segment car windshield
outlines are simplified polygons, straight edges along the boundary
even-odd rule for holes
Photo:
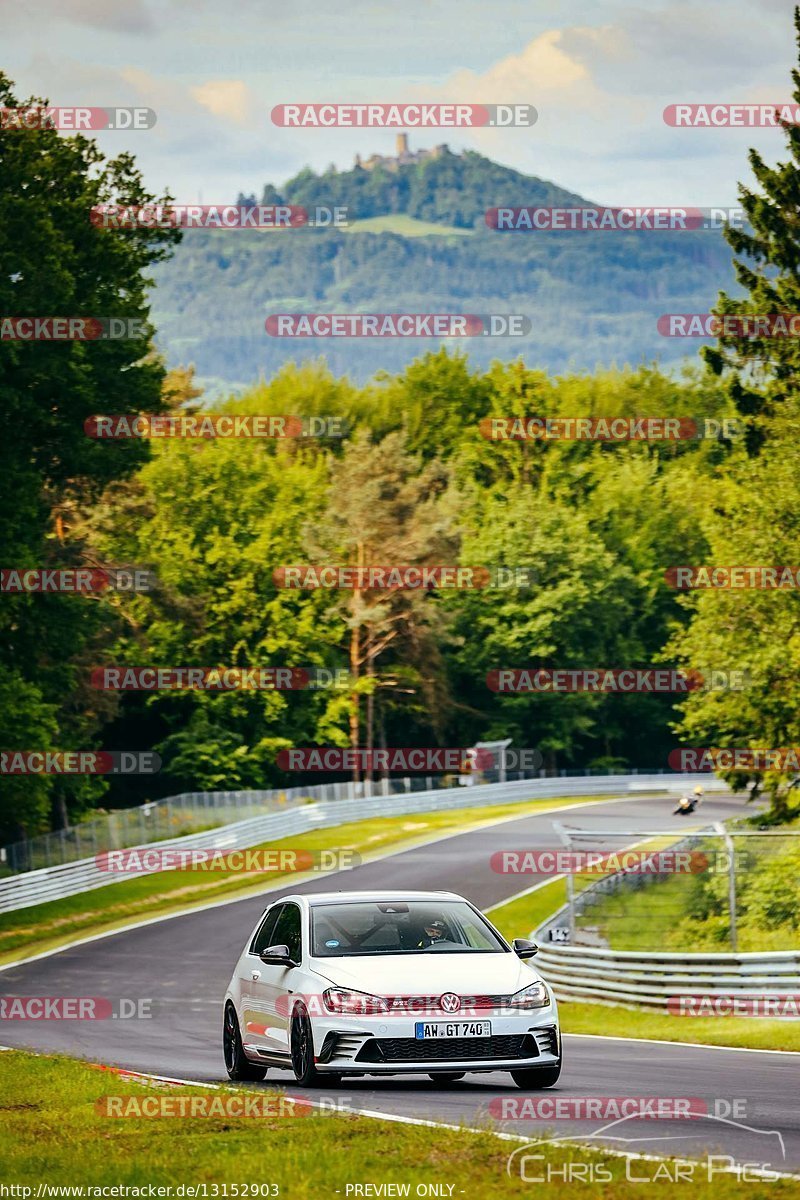
[[[313,906],[311,910],[312,954],[316,957],[362,956],[433,953],[495,953],[508,951],[484,919],[465,902],[443,900],[398,902],[380,901],[336,902]]]

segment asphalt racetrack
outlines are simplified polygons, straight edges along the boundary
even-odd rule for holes
[[[227,1082],[221,1051],[221,1001],[237,957],[267,901],[252,897],[111,935],[26,964],[0,969],[0,994],[7,996],[84,996],[151,999],[151,1019],[76,1021],[4,1020],[0,1026],[0,1042],[8,1046],[58,1052],[131,1069],[189,1080]],[[730,1119],[627,1120],[593,1140],[629,1153],[699,1157],[709,1152],[784,1172],[800,1171],[800,1055],[569,1035],[564,1040],[564,1070],[556,1088],[532,1094],[541,1097],[694,1097],[705,1100],[711,1114],[717,1101],[745,1101],[746,1116],[733,1124]],[[499,849],[543,849],[562,845],[551,825],[554,819],[585,828],[617,829],[635,842],[638,832],[683,827],[682,819],[671,815],[675,801],[669,797],[635,797],[501,822],[392,855],[339,874],[322,877],[269,892],[269,899],[294,892],[372,889],[444,889],[461,893],[485,909],[538,882],[537,877],[494,873],[488,860]],[[419,1075],[386,1080],[344,1078],[339,1088],[304,1092],[287,1072],[271,1069],[261,1088],[281,1086],[294,1095],[337,1097],[354,1108],[452,1124],[479,1125],[487,1119],[489,1101],[500,1096],[520,1100],[526,1096],[505,1073],[478,1074],[446,1086]],[[534,1138],[596,1135],[606,1120],[504,1120],[502,1131]],[[741,813],[744,800],[712,795],[705,798],[697,825]]]

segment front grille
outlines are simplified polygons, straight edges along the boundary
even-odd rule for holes
[[[356,1062],[414,1063],[412,1062],[524,1059],[537,1057],[539,1053],[535,1038],[529,1034],[519,1035],[499,1035],[486,1038],[456,1038],[426,1039],[404,1038],[373,1038],[366,1042],[356,1057]]]

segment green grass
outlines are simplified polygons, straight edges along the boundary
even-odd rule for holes
[[[583,920],[599,930],[600,935],[606,939],[611,949],[647,952],[659,947],[678,950],[682,947],[670,945],[667,939],[677,923],[685,915],[689,889],[692,885],[694,877],[690,875],[674,875],[667,879],[652,883],[640,891],[609,894],[602,897],[596,906],[584,914]],[[718,945],[713,948],[719,951],[728,950],[730,946]],[[688,951],[692,949],[691,944],[682,948]]]
[[[789,1019],[776,1019],[729,1017],[703,1017],[677,1016],[609,1005],[562,1000],[559,1004],[562,1031],[566,1033],[583,1033],[680,1042],[697,1042],[711,1045],[800,1052],[800,1022]]]
[[[231,896],[258,894],[268,886],[299,876],[284,872],[170,871],[137,877],[90,892],[0,915],[0,965],[24,953],[36,953],[91,934],[119,928],[135,921],[188,909]],[[364,857],[412,845],[438,835],[460,832],[509,817],[520,817],[543,810],[584,802],[592,798],[573,797],[516,802],[512,804],[383,817],[305,833],[263,844],[260,849],[352,850]]]
[[[658,947],[666,950],[726,952],[731,950],[728,904],[728,876],[724,869],[722,874],[711,873],[675,875],[635,891],[625,890],[602,896],[582,918],[580,923],[594,927],[613,950],[645,951]],[[744,851],[749,857],[736,870],[738,952],[761,952],[797,949],[800,938],[797,915],[800,904],[800,840],[796,836],[759,838],[753,835],[737,843],[737,853]],[[718,840],[708,839],[696,845],[711,856],[720,848]],[[798,830],[791,825],[784,831],[790,835]]]
[[[488,911],[494,924],[508,938],[520,936],[519,929],[523,926],[528,934],[534,930],[566,903],[568,898],[566,879],[554,880],[532,891],[495,906]],[[639,853],[645,853],[668,846],[672,839],[663,837],[647,839],[638,845]],[[573,877],[574,892],[580,892],[599,877],[596,873],[586,874],[576,873]]]
[[[346,1199],[347,1184],[409,1184],[412,1197],[418,1184],[439,1184],[444,1195],[469,1200],[498,1195],[509,1199],[535,1196],[530,1183],[506,1174],[506,1159],[518,1143],[496,1139],[490,1131],[441,1130],[342,1114],[247,1118],[223,1117],[107,1117],[101,1110],[106,1096],[120,1097],[137,1105],[143,1100],[230,1096],[230,1089],[209,1091],[201,1087],[155,1088],[64,1058],[27,1055],[16,1051],[0,1054],[0,1158],[3,1184],[31,1188],[33,1197],[39,1184],[85,1187],[173,1187],[206,1184],[208,1197],[237,1194],[232,1185],[256,1185],[277,1184],[277,1195],[288,1200]],[[625,1182],[625,1161],[619,1158],[565,1144],[536,1148],[555,1169],[572,1162],[602,1166],[614,1177],[598,1194],[605,1200],[641,1193],[641,1186]],[[710,1184],[699,1167],[697,1180],[681,1186],[688,1200],[733,1200],[741,1196],[741,1185],[733,1175],[717,1175]],[[749,1183],[748,1197],[796,1195],[796,1184],[782,1180],[765,1186]],[[662,1177],[648,1185],[647,1194],[653,1200],[669,1200],[681,1187]],[[574,1185],[556,1176],[546,1189],[550,1200],[564,1200],[575,1194]],[[657,1163],[637,1163],[637,1176],[658,1170]],[[532,1121],[530,1138],[544,1136],[544,1129]]]
[[[392,233],[406,237],[443,236],[451,237],[472,236],[472,230],[429,222],[417,219],[406,214],[398,213],[367,218],[354,222],[346,227],[346,231],[352,233]]]
[[[587,1003],[569,1000],[558,1000],[562,1030],[566,1033],[601,1034],[643,1039],[654,1039],[678,1042],[704,1042],[712,1045],[788,1051],[800,1051],[800,1022],[784,1019],[680,1016],[600,1003]],[[492,922],[506,938],[525,936],[546,920],[566,902],[566,880],[556,879],[535,891],[486,910]],[[652,928],[649,939],[643,936],[640,949],[653,950]],[[577,891],[591,880],[589,876],[575,876]],[[666,887],[677,880],[669,880]]]
[[[526,895],[521,896],[487,910],[487,915],[495,926],[508,940],[519,936],[526,937],[567,901],[566,882],[563,878],[554,880]]]

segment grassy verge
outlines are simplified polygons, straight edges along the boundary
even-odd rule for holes
[[[568,1001],[558,1002],[563,1033],[581,1033],[682,1042],[696,1042],[719,1046],[788,1051],[800,1051],[800,1022],[787,1019],[677,1016],[609,1005]]]
[[[562,906],[567,901],[566,881],[562,878],[551,881],[529,893],[525,894],[487,910],[487,915],[499,931],[509,940],[518,936],[526,936]]]
[[[679,1016],[605,1004],[559,1000],[559,1007],[562,1029],[565,1033],[604,1035],[683,1042],[701,1042],[711,1045],[800,1052],[800,1022],[784,1019]],[[528,894],[517,897],[488,911],[489,918],[507,938],[527,935],[566,902],[566,882],[555,880]],[[642,949],[653,949],[652,936],[648,944],[642,944]],[[584,886],[588,879],[582,876]]]
[[[537,887],[533,891],[496,906],[488,911],[492,921],[507,938],[527,935],[565,904],[568,898],[566,880],[561,878]],[[663,837],[650,839],[637,844],[638,851],[643,854],[668,846],[673,839]],[[573,878],[575,892],[579,892],[598,878],[597,873],[587,874],[576,873]],[[519,929],[525,929],[526,933],[521,935]]]
[[[230,871],[170,871],[136,877],[86,893],[0,915],[0,963],[11,961],[21,953],[36,953],[87,935],[119,928],[134,921],[184,910],[221,899],[260,893],[265,888],[298,876],[286,871],[252,872]],[[465,831],[509,817],[521,817],[544,810],[588,801],[592,798],[569,797],[437,812],[382,817],[309,832],[264,844],[260,850],[353,850],[364,858],[389,850],[403,849],[434,836]]]
[[[493,1137],[491,1132],[445,1131],[336,1113],[285,1117],[107,1117],[101,1110],[106,1096],[122,1097],[124,1106],[138,1107],[142,1101],[171,1103],[195,1097],[225,1098],[233,1093],[196,1087],[175,1089],[151,1088],[70,1060],[9,1052],[0,1054],[0,1152],[4,1184],[32,1189],[22,1200],[37,1196],[38,1185],[76,1187],[145,1187],[199,1186],[197,1196],[233,1196],[274,1195],[294,1200],[353,1195],[347,1185],[384,1185],[385,1191],[360,1191],[360,1195],[407,1194],[385,1185],[408,1185],[411,1197],[422,1184],[435,1195],[476,1198],[492,1195],[531,1197],[531,1183],[506,1174],[506,1161],[516,1144]],[[535,1164],[540,1174],[550,1166],[554,1176],[546,1191],[551,1200],[564,1200],[574,1193],[574,1183],[564,1181],[566,1163],[579,1163],[607,1172],[601,1195],[608,1198],[641,1194],[640,1185],[625,1182],[625,1160],[568,1145],[536,1147],[545,1158]],[[731,1199],[741,1194],[741,1185],[734,1176],[717,1175],[710,1183],[698,1165],[698,1178],[682,1186],[694,1200]],[[675,1196],[676,1187],[662,1163],[636,1163],[636,1175],[653,1177],[646,1194],[654,1200]],[[769,1183],[769,1196],[796,1195],[796,1183],[781,1181]],[[767,1195],[766,1191],[751,1185],[750,1195]],[[537,1124],[530,1137],[545,1133]]]
[[[622,891],[602,897],[588,917],[612,948],[622,950],[646,950],[655,945],[672,951],[727,951],[732,949],[728,903],[729,878],[726,863],[722,869],[670,877],[637,891]],[[737,948],[740,952],[794,950],[800,940],[800,840],[797,825],[785,827],[786,838],[750,836],[736,845],[740,860],[735,873],[737,900]],[[712,866],[719,846],[709,839],[697,845],[708,854]]]

